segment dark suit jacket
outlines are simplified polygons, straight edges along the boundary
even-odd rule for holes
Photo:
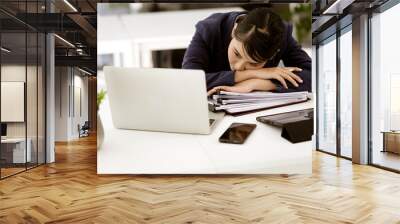
[[[234,85],[234,73],[230,68],[227,52],[229,44],[231,40],[231,32],[233,28],[235,20],[237,16],[247,12],[232,12],[228,13],[216,13],[201,21],[196,24],[196,31],[187,50],[186,50],[182,65],[183,69],[200,69],[205,71],[206,75],[207,88],[208,90],[216,86],[225,85],[231,86]],[[311,91],[311,60],[307,53],[302,50],[301,47],[292,36],[292,26],[285,23],[285,34],[281,49],[274,59],[268,62],[264,67],[276,67],[279,63],[281,59],[286,67],[298,67],[303,70],[297,74],[302,78],[303,83],[299,83],[299,87],[295,87],[289,82],[287,82],[289,89],[283,88],[277,80],[272,80],[277,86],[276,92]]]

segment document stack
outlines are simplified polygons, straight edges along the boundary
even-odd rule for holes
[[[277,93],[269,92],[262,92],[240,93],[230,92],[224,91],[220,91],[213,95],[209,97],[209,109],[214,112],[224,111],[229,114],[235,115],[267,109],[279,107],[299,103],[304,102],[310,99],[310,93],[306,92]]]

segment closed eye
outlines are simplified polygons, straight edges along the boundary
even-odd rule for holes
[[[249,63],[250,65],[255,66],[260,65],[260,63]]]
[[[239,51],[234,50],[234,53],[236,56],[241,58],[241,55],[237,52]]]

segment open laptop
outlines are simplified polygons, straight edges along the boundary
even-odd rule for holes
[[[155,131],[198,134],[209,134],[217,121],[223,117],[224,113],[213,113],[208,111],[208,107],[205,74],[203,70],[176,69],[154,68],[125,68],[105,66],[104,71],[107,89],[107,94],[110,104],[113,123],[116,128]]]

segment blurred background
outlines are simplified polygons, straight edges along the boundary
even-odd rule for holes
[[[102,87],[101,72],[102,68],[106,65],[122,66],[147,67],[180,68],[185,51],[195,31],[195,24],[201,20],[216,12],[224,12],[250,10],[259,7],[268,7],[282,16],[282,18],[293,25],[293,35],[308,53],[311,54],[311,4],[307,3],[273,4],[234,4],[228,3],[215,4],[151,3],[102,3],[98,5],[98,43],[97,48],[98,58],[97,63],[98,67],[99,79],[98,88]]]

